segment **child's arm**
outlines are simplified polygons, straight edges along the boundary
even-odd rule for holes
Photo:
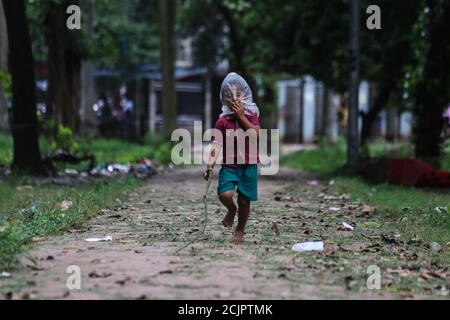
[[[212,143],[211,153],[210,154],[207,164],[207,168],[204,174],[204,176],[205,180],[209,180],[209,178],[211,174],[215,164],[216,163],[222,147],[221,146],[221,145],[216,143]]]
[[[240,102],[236,101],[235,100],[232,104],[232,108],[234,112],[236,117],[240,123],[242,127],[246,130],[251,130],[249,129],[255,130],[257,136],[259,136],[259,127],[256,126],[252,123],[250,121],[245,115],[244,110],[244,108]]]

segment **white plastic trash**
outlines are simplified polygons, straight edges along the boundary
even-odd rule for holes
[[[87,242],[101,242],[112,241],[112,237],[111,236],[107,236],[103,238],[90,238],[84,240]]]
[[[299,243],[295,244],[292,248],[293,251],[300,252],[305,252],[318,251],[320,252],[324,250],[324,243],[321,241],[317,241],[315,242],[309,242]]]
[[[354,230],[354,227],[349,224],[345,222],[343,222],[342,227],[343,230],[352,231]]]

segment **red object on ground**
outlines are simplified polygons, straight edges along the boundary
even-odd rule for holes
[[[450,187],[450,172],[439,171],[424,161],[412,159],[386,159],[381,166],[381,174],[387,175],[388,182],[395,185],[424,187]]]

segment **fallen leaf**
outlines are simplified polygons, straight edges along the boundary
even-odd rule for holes
[[[272,225],[271,230],[274,231],[275,235],[278,236],[280,235],[280,233],[277,222],[272,222]]]
[[[351,276],[347,276],[347,278],[346,276],[344,280],[345,282],[346,288],[347,290],[351,290],[353,286],[357,284],[357,280],[356,282],[355,279]]]
[[[434,277],[430,274],[427,272],[423,272],[420,274],[420,278],[421,278],[427,281],[433,279]]]
[[[102,263],[103,260],[98,258],[96,259],[94,259],[89,262],[92,264],[98,264]]]
[[[163,270],[165,271],[160,271],[159,274],[173,274],[173,271],[171,270]]]
[[[124,217],[120,214],[112,214],[114,215],[110,215],[105,218],[113,219],[117,219],[122,218]]]
[[[92,278],[107,278],[111,276],[113,274],[109,272],[98,273],[95,271],[91,271],[93,272],[89,273],[89,277]]]
[[[127,282],[131,281],[131,278],[130,277],[126,277],[125,279],[119,280],[114,283],[121,285],[122,286],[124,286]]]
[[[26,267],[33,271],[41,271],[45,270],[45,268],[37,266],[31,265],[26,265]]]
[[[363,205],[362,209],[362,213],[365,215],[369,215],[375,212],[376,210],[376,208],[374,207],[372,207],[368,205]]]
[[[326,256],[330,256],[334,254],[337,250],[335,247],[331,246],[328,246],[324,248],[323,254]]]

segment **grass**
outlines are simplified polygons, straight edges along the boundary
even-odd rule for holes
[[[360,178],[354,177],[338,177],[333,191],[339,194],[345,193],[350,194],[353,201],[361,202],[376,207],[379,213],[385,217],[391,219],[394,224],[399,222],[398,226],[408,238],[412,238],[418,235],[421,239],[431,242],[435,241],[443,245],[450,241],[450,196],[448,192],[425,189],[420,189],[394,186],[386,184],[374,185],[369,184]],[[435,208],[446,208],[441,210]]]
[[[13,144],[10,135],[0,134],[0,166],[8,164],[12,162],[13,154]]]
[[[298,168],[325,176],[332,176],[340,172],[346,161],[346,146],[344,138],[340,138],[337,144],[331,145],[324,143],[319,144],[316,149],[307,151],[301,151],[287,157],[281,158],[281,164],[284,165]],[[377,142],[369,145],[369,153],[371,157],[389,156],[396,157],[413,157],[413,149],[410,144],[402,143],[395,144],[384,142]],[[450,172],[450,140],[444,146],[445,156],[442,157],[441,162],[442,169]]]
[[[0,272],[19,266],[18,255],[32,245],[34,237],[45,237],[49,235],[61,233],[70,229],[81,227],[86,220],[94,215],[101,209],[113,205],[116,199],[125,197],[127,192],[139,186],[140,182],[136,179],[128,177],[103,181],[87,185],[59,186],[50,185],[46,186],[29,186],[23,187],[27,182],[27,177],[11,177],[4,181],[0,181]],[[146,137],[143,144],[136,144],[115,139],[76,139],[77,153],[94,153],[98,164],[115,163],[132,163],[144,158],[154,159],[162,163],[170,162],[171,145],[157,136]],[[8,135],[0,134],[0,168],[12,163],[12,138]],[[41,139],[40,143],[42,154],[47,155],[50,151],[51,142]],[[66,211],[62,212],[58,206],[64,200],[70,201],[74,204]]]
[[[171,148],[171,144],[167,142],[162,138],[158,136],[147,136],[144,140],[144,144],[138,144],[116,139],[94,139],[90,140],[84,139],[80,140],[79,144],[81,145],[80,150],[93,153],[96,157],[98,163],[132,163],[144,158],[153,159],[165,164],[170,162]]]
[[[372,184],[359,177],[344,174],[341,169],[345,162],[345,144],[342,139],[337,145],[332,146],[323,144],[319,145],[317,149],[309,151],[302,151],[286,157],[281,160],[281,164],[316,173],[329,180],[333,179],[335,184],[331,191],[338,194],[350,194],[353,201],[358,201],[376,207],[383,218],[389,219],[394,223],[400,222],[398,226],[406,235],[412,237],[417,235],[422,239],[429,242],[434,241],[438,242],[444,247],[450,240],[450,193],[446,190],[423,189],[400,187],[384,184]],[[395,156],[411,156],[411,147],[405,144],[395,145],[384,143],[373,143],[369,149],[371,156],[380,156],[384,154]],[[443,170],[450,170],[450,147],[446,145],[446,155],[442,160]],[[436,211],[437,207],[444,207],[448,210]]]
[[[100,209],[112,206],[116,200],[125,198],[128,192],[141,184],[136,178],[122,178],[99,182],[88,185],[66,186],[62,187],[52,185],[35,187],[29,186],[23,187],[24,178],[13,178],[6,182],[0,183],[0,271],[8,270],[18,266],[18,254],[22,252],[32,244],[35,237],[45,237],[49,235],[61,233],[70,229],[82,227],[86,220],[96,214]],[[73,202],[72,206],[68,210],[62,211],[58,205],[65,200]]]
[[[117,139],[108,139],[98,138],[90,139],[82,138],[76,140],[77,147],[76,153],[81,154],[90,153],[95,155],[98,164],[102,164],[119,163],[124,164],[136,162],[144,158],[160,161],[159,162],[165,164],[169,163],[171,159],[171,144],[158,136],[146,136],[142,144],[133,143]],[[13,156],[13,145],[11,135],[0,134],[0,167],[11,163]],[[51,142],[41,138],[40,141],[41,152],[44,157],[51,152]]]

